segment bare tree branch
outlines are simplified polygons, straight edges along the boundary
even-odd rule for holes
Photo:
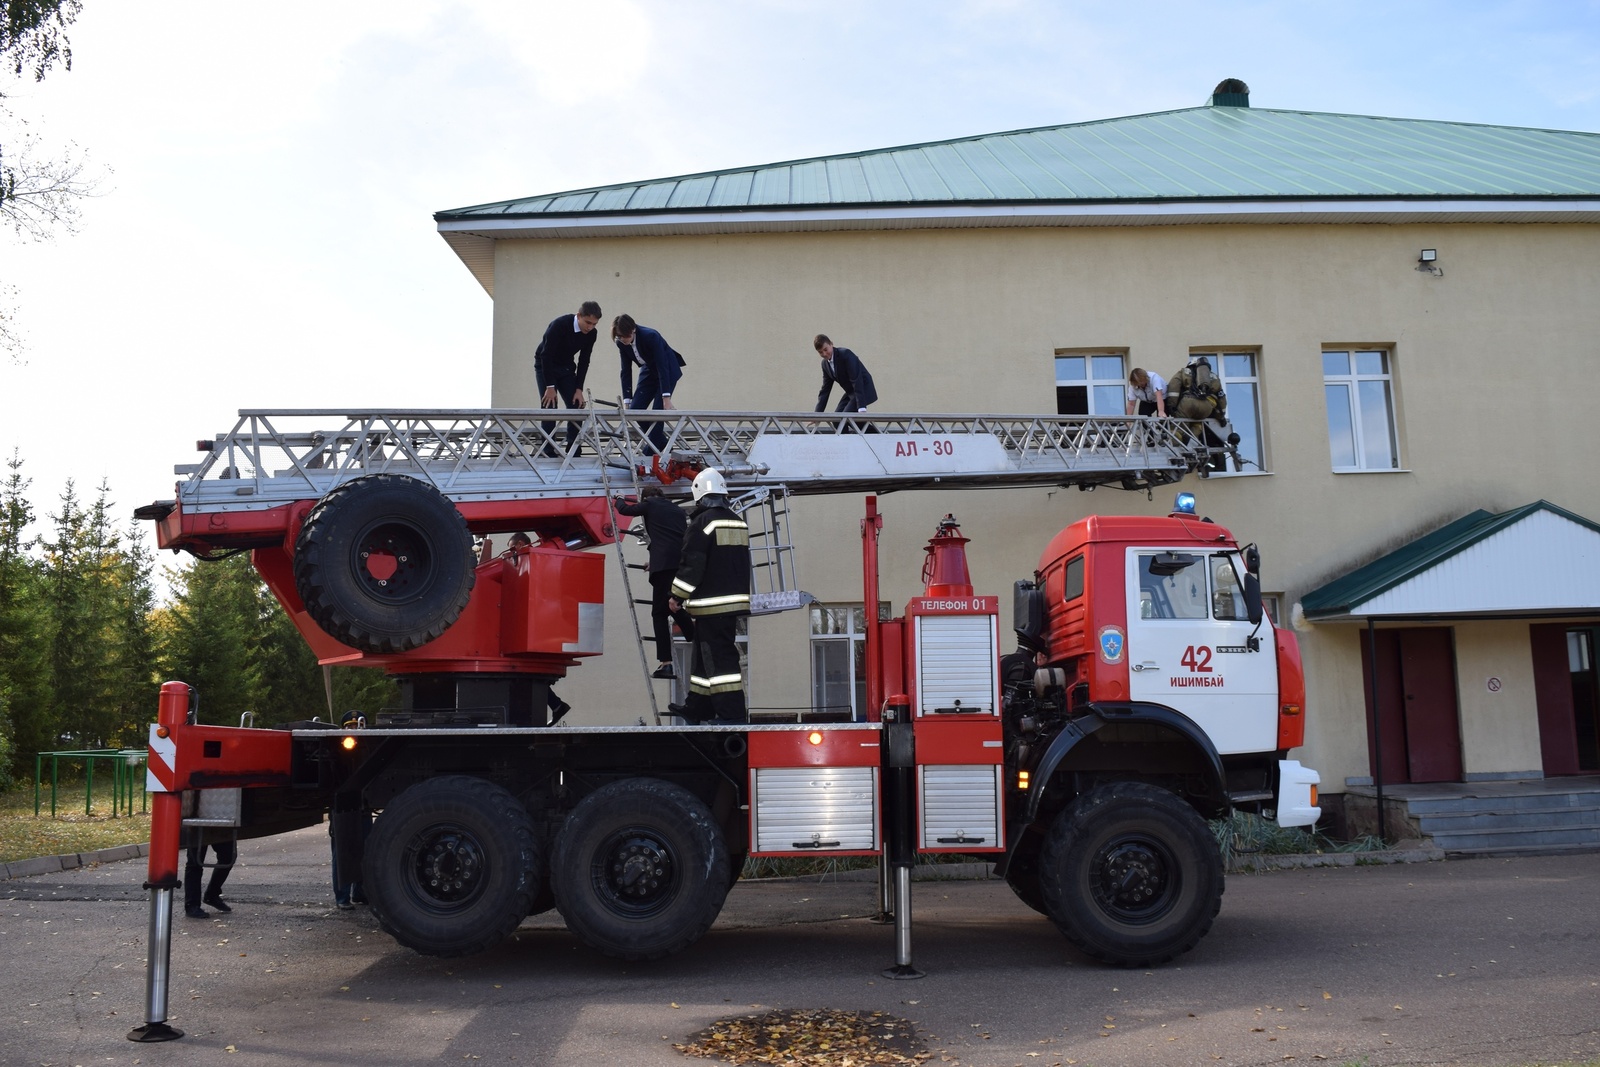
[[[79,216],[78,199],[99,194],[100,176],[89,172],[86,156],[72,144],[59,159],[41,156],[38,140],[30,134],[10,143],[10,150],[0,163],[0,220],[24,241],[45,241],[58,232],[74,233]]]
[[[0,355],[13,364],[22,365],[26,344],[17,322],[17,309],[19,305],[19,289],[14,285],[0,283]]]

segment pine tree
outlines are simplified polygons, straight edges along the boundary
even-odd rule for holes
[[[141,523],[133,519],[126,533],[126,547],[117,564],[114,638],[117,678],[111,703],[114,731],[111,743],[119,747],[136,747],[143,742],[147,726],[156,714],[160,683],[154,621],[156,612],[153,582],[154,560]]]
[[[44,594],[42,567],[31,553],[36,541],[26,538],[26,531],[35,516],[26,495],[31,482],[20,474],[24,462],[16,451],[6,464],[10,472],[0,484],[0,699],[0,733],[9,735],[9,767],[19,775],[32,772],[34,754],[54,747],[56,738],[49,681],[49,616]]]
[[[54,539],[43,539],[46,597],[52,623],[49,659],[53,717],[58,733],[51,747],[99,747],[94,713],[101,696],[98,665],[97,598],[93,586],[94,549],[89,515],[82,507],[70,478],[60,498],[60,511],[50,517],[54,524]]]
[[[199,694],[201,722],[236,725],[243,713],[257,711],[264,691],[256,644],[261,630],[258,601],[259,580],[246,554],[215,561],[196,561],[170,574],[176,593],[171,609],[163,615],[160,637],[163,678],[186,682]]]
[[[325,671],[279,602],[263,584],[260,590],[262,628],[260,661],[267,690],[260,714],[263,726],[316,717],[337,722],[349,711],[356,710],[372,718],[380,707],[392,707],[398,703],[398,687],[377,669],[335,666]],[[328,683],[331,679],[333,705],[330,712]]]

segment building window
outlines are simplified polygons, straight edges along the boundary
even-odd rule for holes
[[[864,607],[858,604],[826,605],[818,604],[811,607],[811,649],[812,709],[817,716],[833,720],[860,721],[866,719],[866,623]],[[879,608],[879,622],[889,619],[889,604],[883,601]]]
[[[1389,352],[1382,350],[1323,350],[1324,384],[1333,471],[1398,470],[1399,464],[1393,413],[1393,395]]]
[[[1261,429],[1261,413],[1258,366],[1259,353],[1245,351],[1191,350],[1190,357],[1206,356],[1222,385],[1227,401],[1225,414],[1240,439],[1237,449],[1239,461],[1228,455],[1225,468],[1215,473],[1239,473],[1243,471],[1265,471]]]
[[[1124,416],[1126,411],[1125,397],[1126,389],[1125,357],[1121,354],[1098,352],[1087,353],[1058,350],[1055,356],[1057,411],[1061,415]]]

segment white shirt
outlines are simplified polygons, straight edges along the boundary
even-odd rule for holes
[[[1148,382],[1146,389],[1137,389],[1130,383],[1127,387],[1126,392],[1127,400],[1131,403],[1145,402],[1152,403],[1157,403],[1158,396],[1164,394],[1166,389],[1166,381],[1154,372],[1147,372]]]

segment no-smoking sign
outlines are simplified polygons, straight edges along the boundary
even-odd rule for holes
[[[1489,692],[1496,693],[1502,690],[1502,682],[1500,678],[1495,676],[1489,676],[1486,681],[1486,687]]]

